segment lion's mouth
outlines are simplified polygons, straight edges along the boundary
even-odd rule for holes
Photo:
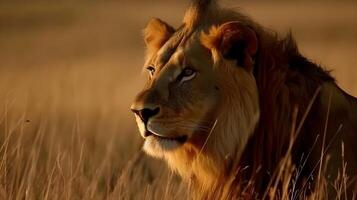
[[[175,141],[181,144],[185,143],[186,142],[188,137],[186,136],[171,137],[167,137],[153,133],[153,132],[146,130],[145,136],[146,135],[148,137],[154,137],[156,139],[160,140]]]

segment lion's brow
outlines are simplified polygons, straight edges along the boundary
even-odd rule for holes
[[[165,66],[167,62],[171,59],[172,56],[181,45],[182,47],[190,36],[192,34],[188,31],[187,30],[183,24],[181,27],[177,29],[177,30],[171,37],[164,45],[160,51],[159,56],[158,54],[158,59],[161,66]]]

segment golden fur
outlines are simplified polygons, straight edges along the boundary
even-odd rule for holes
[[[281,40],[273,33],[268,31],[245,16],[231,10],[219,8],[214,1],[196,0],[186,13],[183,26],[175,31],[172,27],[157,19],[150,22],[145,31],[145,38],[148,49],[145,67],[154,67],[154,72],[149,77],[144,89],[138,95],[132,107],[136,113],[145,108],[153,109],[160,108],[160,112],[154,116],[145,124],[137,113],[136,117],[140,131],[145,139],[144,150],[151,155],[165,159],[171,168],[179,173],[184,179],[192,182],[197,191],[204,196],[237,197],[238,185],[250,180],[254,181],[254,190],[259,197],[265,189],[273,173],[277,170],[279,161],[285,156],[291,136],[292,128],[295,123],[304,122],[298,133],[291,153],[294,164],[298,166],[303,155],[310,154],[302,171],[301,176],[310,179],[309,174],[314,175],[314,166],[319,163],[323,144],[331,144],[326,153],[331,154],[332,161],[337,163],[341,161],[341,142],[345,141],[345,156],[349,164],[348,175],[353,178],[357,172],[357,160],[354,156],[357,144],[357,105],[356,100],[339,89],[330,74],[300,55],[291,35]],[[239,49],[238,60],[225,52],[231,50],[226,46],[221,44],[226,40],[238,42],[245,38],[243,49]],[[188,65],[197,72],[187,82],[179,78]],[[340,165],[334,163],[328,172],[335,178]],[[324,134],[327,111],[329,111],[328,129]],[[316,91],[317,97],[311,107],[309,106]],[[294,122],[294,112],[298,108],[297,116]],[[307,117],[303,117],[306,110],[310,111]],[[344,132],[336,137],[335,132]],[[178,141],[185,137],[184,143]],[[323,132],[326,140],[322,141]]]

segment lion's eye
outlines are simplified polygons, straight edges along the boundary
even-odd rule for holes
[[[195,73],[195,70],[191,68],[188,67],[186,68],[182,71],[183,76],[190,76]]]
[[[178,77],[178,78],[180,81],[181,82],[187,81],[192,79],[194,78],[196,74],[196,70],[190,67],[187,67],[183,69],[181,73]]]
[[[153,76],[153,75],[155,72],[155,68],[152,66],[148,66],[146,69],[149,71],[151,76]]]

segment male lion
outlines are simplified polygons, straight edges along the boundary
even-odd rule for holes
[[[237,189],[245,185],[245,192],[257,197],[262,197],[266,188],[275,184],[270,181],[279,174],[279,166],[290,154],[292,163],[297,168],[295,181],[291,184],[295,196],[308,191],[307,185],[313,185],[324,172],[328,185],[329,195],[336,195],[331,184],[346,164],[344,172],[346,184],[343,190],[349,195],[356,190],[357,154],[357,100],[340,89],[328,72],[311,62],[300,54],[290,34],[282,39],[245,16],[232,10],[220,8],[215,1],[195,0],[185,14],[182,26],[175,29],[159,19],[151,19],[144,31],[147,48],[147,56],[145,67],[149,73],[149,78],[144,88],[137,96],[131,108],[135,115],[140,132],[145,141],[143,149],[150,155],[165,159],[170,167],[191,183],[202,197],[240,197],[242,190]],[[329,157],[327,167],[322,173],[321,166],[326,164]]]

